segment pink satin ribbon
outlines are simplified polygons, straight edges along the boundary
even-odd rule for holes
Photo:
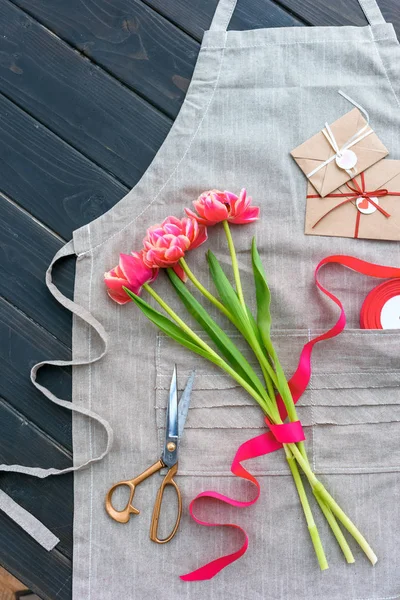
[[[215,523],[199,520],[194,513],[194,504],[202,498],[213,498],[235,507],[242,508],[253,505],[258,499],[260,495],[260,485],[256,478],[243,467],[242,461],[261,456],[275,451],[281,448],[283,443],[294,443],[305,439],[300,421],[278,425],[271,424],[266,417],[266,423],[270,431],[244,442],[238,449],[231,465],[231,470],[234,475],[249,481],[257,487],[256,497],[246,503],[212,491],[205,491],[197,495],[190,503],[189,510],[192,517],[196,523],[210,527],[220,526],[229,527],[240,530],[243,534],[245,539],[240,549],[235,552],[218,558],[195,570],[180,577],[185,581],[198,581],[212,578],[225,567],[233,563],[245,553],[248,547],[248,536],[244,529],[235,524],[227,523]],[[336,336],[342,332],[346,324],[346,319],[343,305],[337,297],[322,286],[318,278],[319,271],[326,264],[339,264],[367,276],[382,278],[400,278],[400,268],[377,265],[354,257],[343,255],[335,255],[324,258],[317,266],[315,272],[315,281],[318,289],[335,303],[340,308],[340,315],[334,326],[324,333],[306,343],[302,349],[297,369],[288,383],[295,403],[297,402],[307,387],[311,376],[311,359],[312,351],[316,343]],[[281,398],[277,397],[278,407],[282,420],[286,419],[287,411]]]

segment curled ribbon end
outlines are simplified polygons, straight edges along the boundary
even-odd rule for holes
[[[224,526],[230,526],[240,530],[245,536],[245,540],[241,548],[237,551],[231,554],[219,558],[209,563],[190,573],[180,576],[181,581],[202,581],[211,579],[227,566],[233,563],[246,553],[248,546],[248,537],[244,530],[236,525],[228,524],[224,524]]]

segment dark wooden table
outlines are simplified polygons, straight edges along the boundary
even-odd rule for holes
[[[71,232],[109,209],[138,181],[162,143],[181,106],[195,65],[203,31],[209,26],[217,0],[0,0],[0,111],[1,115],[0,224],[1,233],[0,292],[2,371],[0,385],[0,462],[66,467],[72,460],[71,417],[67,411],[52,405],[30,384],[29,373],[32,364],[47,358],[69,358],[71,343],[71,316],[55,302],[44,285],[45,270],[59,247],[71,237]],[[0,512],[0,563],[43,598],[63,600],[71,599],[72,557],[73,481],[70,475],[42,480],[11,474],[0,474],[0,487],[47,525],[62,540],[54,551],[47,553],[6,516]],[[356,0],[241,0],[229,28],[233,29],[325,25],[363,25],[367,24]],[[39,379],[66,399],[70,395],[71,375],[69,369],[49,369]],[[57,269],[56,281],[64,292],[73,293],[73,260]],[[398,0],[381,0],[383,14],[400,32],[400,8]]]

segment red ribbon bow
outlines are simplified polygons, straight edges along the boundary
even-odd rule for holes
[[[350,202],[354,203],[354,199],[363,198],[369,202],[387,218],[392,216],[373,200],[373,197],[383,197],[389,195],[396,196],[400,196],[400,192],[390,192],[386,189],[379,189],[372,191],[367,191],[366,189],[364,172],[360,174],[361,185],[359,185],[355,178],[350,181],[354,187],[352,187],[348,181],[346,185],[351,191],[348,193],[327,194],[326,198],[347,198],[342,202],[341,202],[329,210],[313,225],[313,229],[328,215],[338,208]],[[355,204],[354,205],[357,211],[355,227],[354,238],[358,238],[361,213]],[[319,194],[307,195],[307,198],[320,198]]]

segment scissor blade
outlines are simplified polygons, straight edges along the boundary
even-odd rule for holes
[[[176,364],[174,368],[170,386],[169,398],[167,407],[166,422],[165,441],[162,456],[162,461],[164,465],[170,468],[177,463],[178,457],[178,405],[177,382]]]
[[[183,433],[190,403],[191,398],[191,394],[195,375],[195,370],[193,370],[188,379],[185,387],[180,399],[178,407],[178,413],[179,435],[179,440]]]
[[[176,364],[174,368],[170,385],[169,400],[168,400],[166,420],[166,439],[174,438],[178,438],[178,403],[177,380],[177,375]]]

